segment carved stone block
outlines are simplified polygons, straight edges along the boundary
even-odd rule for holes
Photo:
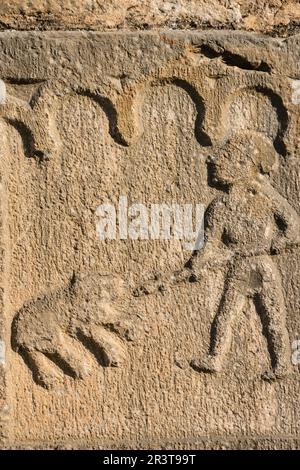
[[[299,446],[300,280],[299,126],[300,122],[300,36],[278,40],[244,33],[214,32],[185,33],[4,32],[0,34],[0,154],[1,158],[0,205],[1,286],[0,293],[0,439],[2,448],[254,448],[295,448]],[[195,246],[182,237],[187,223],[176,229],[157,231],[152,222],[156,208],[173,220],[195,207],[204,206],[203,244],[198,236]]]

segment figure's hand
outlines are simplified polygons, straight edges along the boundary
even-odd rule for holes
[[[226,249],[222,249],[214,247],[210,250],[206,250],[202,254],[201,251],[193,258],[192,263],[192,269],[195,273],[199,273],[204,270],[209,269],[213,269],[222,267],[226,263],[232,258],[234,254],[232,250]]]

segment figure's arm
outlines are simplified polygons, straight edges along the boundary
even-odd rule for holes
[[[279,231],[278,236],[273,240],[272,248],[276,253],[288,245],[296,245],[300,243],[300,218],[295,210],[284,197],[279,194],[277,190],[273,187],[266,178],[261,186],[263,191],[272,203],[275,218]]]
[[[217,198],[206,208],[204,219],[205,219],[204,242],[203,248],[194,252],[191,258],[181,270],[174,272],[169,272],[154,279],[150,279],[133,288],[133,295],[137,297],[151,294],[159,292],[163,293],[167,290],[169,285],[177,285],[189,279],[193,278],[195,283],[198,279],[198,272],[205,267],[219,266],[232,255],[231,251],[223,244],[221,240],[224,227],[224,220],[226,216],[225,212],[226,208],[222,198]]]
[[[220,265],[226,261],[231,257],[232,253],[222,242],[222,236],[224,229],[224,224],[226,217],[226,206],[223,197],[214,199],[205,212],[205,224],[204,245],[202,249],[198,251],[192,259],[192,264],[195,271],[205,266]]]

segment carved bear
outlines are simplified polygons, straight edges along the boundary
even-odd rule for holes
[[[97,274],[76,276],[72,278],[69,285],[26,304],[21,309],[15,316],[12,327],[12,345],[14,350],[20,353],[33,373],[33,377],[36,382],[46,388],[50,388],[60,378],[59,369],[75,378],[84,378],[91,372],[91,363],[89,355],[82,354],[82,349],[78,344],[77,339],[95,356],[99,364],[105,367],[111,366],[116,367],[122,364],[126,356],[124,340],[132,340],[129,324],[129,320],[124,313],[125,293],[123,283],[119,278]]]

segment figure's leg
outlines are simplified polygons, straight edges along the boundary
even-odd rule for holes
[[[197,371],[210,372],[217,372],[221,371],[228,352],[230,348],[232,336],[232,324],[237,313],[242,310],[245,300],[245,296],[241,293],[239,288],[233,280],[230,280],[224,291],[219,307],[218,312],[215,317],[211,329],[211,339],[210,352],[208,356],[201,361],[193,360],[190,365]]]
[[[258,309],[267,339],[273,369],[274,377],[268,373],[264,374],[264,379],[280,378],[288,374],[291,368],[291,357],[289,336],[286,326],[286,309],[283,296],[282,288],[279,276],[278,279],[266,282],[264,282],[261,292],[257,296],[256,301]]]

